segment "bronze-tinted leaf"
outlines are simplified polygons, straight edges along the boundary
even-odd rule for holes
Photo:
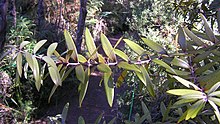
[[[33,52],[35,55],[37,51],[45,44],[47,40],[42,40],[40,41],[36,44],[34,48]]]
[[[101,41],[103,49],[105,53],[108,57],[109,59],[115,62],[116,61],[116,57],[114,51],[114,50],[110,42],[107,38],[102,32],[101,34]]]
[[[16,62],[17,66],[17,70],[20,77],[22,76],[22,54],[19,52],[18,51]]]
[[[122,84],[125,79],[125,78],[127,75],[127,70],[124,70],[120,75],[118,78],[117,83],[116,81],[116,86],[117,88],[121,87]]]

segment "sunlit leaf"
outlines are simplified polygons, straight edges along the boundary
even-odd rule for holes
[[[99,63],[103,63],[102,64],[106,63],[106,61],[104,57],[100,54],[98,54],[98,57]]]
[[[129,59],[127,55],[125,53],[118,49],[113,50],[116,52],[114,53],[123,59],[123,60],[128,61]]]
[[[49,65],[53,67],[53,68],[57,68],[56,64],[51,57],[47,56],[44,56],[42,59]]]
[[[220,113],[218,108],[214,102],[210,100],[208,100],[208,101],[213,108],[214,110],[214,112],[217,118],[219,123],[220,123]]]
[[[123,37],[122,37],[119,39],[118,40],[115,45],[114,48],[114,49],[118,46],[121,41],[122,41]]]
[[[218,98],[212,97],[210,97],[207,99],[212,101],[220,107],[220,99]]]
[[[99,64],[98,66],[97,64],[97,68],[100,72],[107,73],[111,73],[111,69],[108,65],[104,64]]]
[[[176,39],[176,40],[179,44],[181,48],[184,52],[186,52],[187,46],[187,44],[184,32],[183,31],[182,27],[180,27],[177,34]]]
[[[115,61],[116,61],[116,57],[114,51],[114,50],[110,42],[107,38],[102,32],[101,34],[101,41],[103,49],[105,53],[108,57],[110,60]]]
[[[85,72],[82,65],[79,65],[75,67],[76,76],[78,80],[82,83],[84,83],[85,79]]]
[[[92,55],[94,51],[95,51],[96,47],[94,41],[88,28],[86,28],[85,31],[85,40],[86,38],[85,42],[86,40],[86,45],[90,54],[91,55],[93,56],[90,58],[95,59],[98,57],[98,53],[96,51],[95,54],[94,55],[93,55]]]
[[[26,52],[25,53],[25,57],[27,62],[31,69],[32,71],[33,69],[33,64],[32,55],[30,53]]]
[[[204,44],[204,42],[198,38],[195,34],[188,29],[189,28],[184,27],[184,30],[188,37],[194,41],[192,42],[194,42],[199,46],[205,45]]]
[[[185,68],[190,68],[189,64],[183,60],[176,57],[174,57],[174,58],[171,62],[171,64]]]
[[[130,64],[126,62],[120,62],[118,65],[119,68],[122,68],[128,70],[134,71],[141,72],[137,67],[136,69],[136,66],[132,64]]]
[[[191,74],[189,71],[185,70],[184,71],[182,70],[172,69],[176,72],[175,73],[167,69],[166,70],[166,71],[172,74],[175,74],[179,76],[187,76]]]
[[[185,111],[179,119],[177,123],[179,123],[185,119],[188,111]]]
[[[47,56],[51,56],[54,52],[57,47],[58,43],[53,43],[48,47],[47,52]]]
[[[166,51],[162,46],[155,42],[146,38],[142,38],[142,39],[146,45],[147,45],[153,50],[161,54],[166,54]]]
[[[48,67],[50,68],[48,68],[50,76],[52,80],[55,84],[56,85],[60,85],[61,87],[62,83],[61,79],[58,69],[51,66]]]
[[[220,97],[220,91],[214,91],[216,92],[212,92],[207,96],[215,96]]]
[[[129,47],[135,52],[139,55],[143,54],[145,51],[143,48],[134,42],[130,40],[126,39],[124,39],[124,40]]]
[[[19,49],[21,49],[26,46],[26,45],[30,43],[29,41],[23,41],[20,45]]]
[[[88,67],[85,71],[85,78],[84,83],[80,83],[80,87],[79,102],[79,106],[81,107],[82,106],[82,102],[86,94],[88,86],[90,73],[90,68]]]
[[[84,63],[87,62],[87,59],[83,56],[80,54],[78,54],[78,58],[80,63]]]
[[[198,113],[205,105],[205,101],[204,100],[200,100],[198,101],[191,106],[187,111],[187,114],[185,119],[187,120],[191,118],[192,118],[192,119],[196,117]]]
[[[167,93],[175,95],[181,95],[179,96],[191,94],[196,95],[203,95],[203,93],[199,91],[195,90],[187,89],[171,89],[173,90],[168,90]]]
[[[37,59],[33,56],[32,55],[33,65],[33,73],[35,80],[35,85],[38,91],[40,90],[41,84],[41,78],[39,69],[39,65]]]
[[[17,66],[17,70],[20,77],[22,76],[22,54],[19,52],[18,51],[16,62]]]
[[[143,114],[148,116],[146,118],[149,123],[152,123],[152,119],[151,114],[145,103],[142,101],[141,100],[142,110],[142,111],[145,113]]]
[[[77,54],[78,56],[75,44],[69,32],[65,29],[64,31],[64,35],[66,42],[68,50],[73,50],[73,52],[71,56],[71,58],[77,62],[78,62],[78,58]]]
[[[114,98],[114,88],[113,81],[111,77],[111,73],[104,73],[104,85],[107,98],[108,103],[110,107],[112,107]]]
[[[219,87],[220,86],[220,82],[219,82],[215,84],[208,90],[208,94],[209,94],[216,91]]]
[[[178,76],[173,76],[175,79],[185,86],[189,88],[190,88],[191,85],[195,90],[202,90],[200,88],[191,82],[188,81]]]
[[[166,63],[161,60],[157,59],[153,59],[153,62],[171,71],[175,74],[177,73]]]
[[[42,40],[40,41],[36,44],[34,48],[33,53],[36,54],[36,52],[48,41],[46,40]]]
[[[204,15],[200,13],[201,14],[199,14],[204,23],[205,31],[206,34],[212,42],[215,42],[219,40],[215,37],[215,36],[211,28],[210,28],[208,23]]]

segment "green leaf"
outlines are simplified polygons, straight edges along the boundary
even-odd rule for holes
[[[83,56],[80,54],[78,54],[78,58],[80,63],[84,63],[87,62],[87,59]]]
[[[217,118],[219,123],[220,123],[220,113],[218,108],[214,102],[210,100],[208,100],[208,101],[213,108],[214,110],[214,112]]]
[[[196,117],[199,111],[204,107],[206,102],[204,100],[200,100],[198,101],[191,106],[187,111],[187,114],[185,119],[188,120],[191,118],[192,118],[192,119]]]
[[[48,103],[50,103],[51,98],[58,86],[56,85],[54,85],[51,91],[48,99]]]
[[[22,54],[19,52],[18,52],[16,61],[17,69],[18,73],[21,78],[22,75]]]
[[[94,124],[100,124],[102,118],[104,113],[101,113],[96,120]]]
[[[185,86],[189,88],[190,88],[191,85],[195,90],[201,90],[199,87],[192,83],[178,76],[173,76],[175,79]]]
[[[103,49],[105,53],[108,57],[109,59],[115,62],[116,61],[116,57],[114,51],[114,50],[110,42],[107,38],[102,32],[101,34],[101,41]]]
[[[53,68],[57,68],[56,64],[51,57],[47,56],[44,56],[42,59],[49,65],[53,67]]]
[[[35,85],[38,91],[40,90],[41,84],[41,78],[39,69],[39,65],[37,59],[33,56],[32,55],[33,67],[33,73],[35,80]]]
[[[196,56],[193,60],[193,62],[197,63],[201,61],[206,59],[207,57],[208,59],[209,54],[210,56],[211,51],[207,51],[201,54]]]
[[[75,67],[76,76],[78,80],[82,83],[84,83],[85,79],[85,72],[82,65],[79,65]]]
[[[204,76],[202,76],[198,78],[198,82],[205,84],[206,84],[205,88],[208,89],[209,89],[216,83],[220,81],[220,75],[219,77],[220,73],[220,70],[218,70],[214,71],[214,72]]]
[[[216,91],[219,87],[220,86],[220,82],[219,82],[215,84],[208,90],[208,94],[209,94]]]
[[[114,88],[113,81],[111,77],[111,73],[104,73],[104,85],[107,98],[108,103],[110,107],[112,107],[114,98]]]
[[[54,52],[56,50],[58,43],[53,43],[48,47],[47,52],[47,56],[51,56]]]
[[[214,91],[216,92],[212,92],[207,96],[215,96],[220,97],[220,91]]]
[[[128,70],[134,71],[141,72],[134,64],[130,64],[126,62],[120,62],[118,65],[119,68],[122,68]]]
[[[72,71],[74,68],[73,67],[71,68],[67,71],[65,73],[62,77],[62,82],[65,80]]]
[[[93,54],[96,49],[96,47],[94,41],[88,28],[86,28],[85,31],[85,33],[86,45],[91,56],[92,55],[92,57],[91,57],[93,60],[97,58],[98,57],[98,53],[96,51],[94,55],[91,54]]]
[[[116,85],[117,88],[121,87],[121,86],[123,83],[127,74],[127,70],[124,70],[120,75],[117,80]]]
[[[179,119],[177,123],[179,123],[185,119],[188,111],[185,111]]]
[[[126,39],[124,39],[124,40],[129,47],[135,52],[139,55],[143,54],[145,51],[143,48],[134,42],[130,40]]]
[[[34,67],[33,63],[32,56],[30,53],[26,52],[25,51],[25,56],[26,60],[32,71],[33,71],[33,65]]]
[[[19,50],[20,48],[20,50],[28,44],[31,42],[27,41],[23,41],[20,45]]]
[[[119,39],[118,40],[115,45],[114,48],[115,49],[122,40],[124,38],[122,37]]]
[[[174,57],[174,58],[171,62],[171,64],[185,68],[188,68],[186,69],[190,68],[189,64],[183,60],[176,57]]]
[[[168,90],[167,93],[175,95],[179,95],[179,96],[192,94],[195,95],[203,95],[203,93],[199,91],[188,89],[175,89],[171,90]]]
[[[187,103],[191,103],[197,101],[199,99],[181,99],[179,100],[173,104],[173,108],[179,108],[179,106],[184,104]]]
[[[141,38],[144,42],[146,45],[147,45],[152,49],[157,52],[161,54],[166,54],[166,51],[162,46],[155,42],[151,40],[145,38]]]
[[[106,63],[106,61],[104,57],[100,54],[98,54],[98,59],[99,63],[103,63],[102,64]]]
[[[185,27],[183,28],[185,32],[190,39],[192,39],[193,43],[194,42],[199,46],[201,46],[205,44],[202,40],[198,39],[200,38],[198,37],[192,32],[187,28]]]
[[[205,17],[204,18],[204,14],[203,16],[201,13],[199,14],[204,23],[205,31],[206,34],[212,42],[215,42],[219,40],[215,37],[215,36],[211,28],[210,28],[208,23]]]
[[[120,57],[124,60],[128,62],[129,60],[128,56],[123,52],[121,50],[117,49],[114,50],[114,51],[116,55],[118,55]]]
[[[111,67],[110,69],[109,65],[103,64],[99,64],[98,66],[97,64],[97,68],[100,72],[107,73],[111,73]]]
[[[157,64],[169,70],[175,74],[177,73],[172,69],[174,68],[172,68],[166,63],[161,60],[157,59],[153,59],[152,61]]]
[[[207,99],[212,101],[219,106],[220,106],[220,99],[218,98],[212,97],[210,97]]]
[[[74,61],[78,62],[77,50],[74,42],[69,32],[65,29],[64,31],[64,35],[66,42],[68,50],[73,50],[73,52],[71,56],[71,57]]]
[[[62,83],[61,78],[58,70],[57,67],[55,68],[51,66],[48,67],[50,68],[48,68],[50,76],[55,85],[60,85],[61,87]]]
[[[79,97],[79,105],[81,108],[82,104],[82,100],[83,101],[87,91],[89,80],[90,72],[90,68],[88,67],[85,71],[85,78],[84,83],[80,83],[80,88],[81,86]]]
[[[207,96],[203,93],[204,94],[187,94],[180,97],[180,99],[206,99]]]
[[[149,123],[152,123],[152,118],[149,110],[146,105],[143,101],[141,101],[142,109],[142,110],[144,113],[145,116],[146,114],[146,118]]]
[[[66,119],[69,107],[69,103],[66,103],[66,105],[64,107],[61,115],[62,119],[62,124],[65,124]]]
[[[212,62],[207,64],[203,66],[202,66],[197,69],[196,69],[195,73],[200,75],[204,72],[208,70],[210,68],[216,64],[216,62]]]
[[[160,111],[163,117],[164,117],[167,109],[164,103],[162,101],[160,104]]]
[[[116,120],[116,117],[115,117],[107,124],[114,124]]]
[[[36,54],[36,52],[48,41],[46,40],[42,40],[40,41],[36,44],[34,48],[33,53]]]
[[[66,61],[64,61],[68,63],[70,58],[71,58],[71,56],[73,52],[73,50],[68,50],[68,51],[65,58]]]
[[[78,124],[85,124],[85,121],[83,117],[81,115],[78,119]]]
[[[187,44],[184,32],[183,31],[182,27],[180,27],[177,34],[176,39],[176,40],[179,44],[181,48],[184,52],[186,52],[187,46]]]
[[[181,76],[189,76],[191,73],[189,71],[185,70],[184,71],[182,70],[172,69],[176,72],[176,75]],[[175,73],[167,69],[166,70],[166,71],[172,74],[175,74]]]

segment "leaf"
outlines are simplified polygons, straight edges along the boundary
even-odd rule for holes
[[[100,124],[102,118],[104,113],[101,113],[96,120],[94,124]]]
[[[80,54],[78,54],[78,58],[80,63],[84,63],[87,62],[87,59],[83,56]]]
[[[179,44],[181,48],[184,52],[186,52],[187,46],[187,44],[184,32],[183,31],[182,27],[180,27],[177,34],[176,39],[176,40]]]
[[[33,65],[34,67],[33,63],[32,56],[30,53],[26,52],[25,51],[25,56],[26,60],[32,71],[33,71]]]
[[[219,40],[215,37],[215,36],[211,28],[210,28],[208,23],[205,17],[203,17],[205,16],[200,13],[199,15],[203,21],[204,22],[205,32],[206,34],[212,42],[215,42]]]
[[[56,85],[54,85],[51,91],[48,99],[48,103],[50,103],[51,98],[58,86]]]
[[[22,77],[22,54],[19,52],[18,52],[16,61],[17,69],[19,76]]]
[[[108,57],[109,59],[115,62],[116,61],[116,57],[114,51],[114,50],[110,42],[107,38],[102,32],[101,34],[101,41],[103,49],[105,53]]]
[[[189,88],[190,88],[191,85],[195,90],[201,90],[199,87],[192,83],[178,76],[173,76],[175,79],[185,86]]]
[[[171,62],[171,64],[185,68],[188,68],[186,69],[190,68],[189,64],[183,60],[176,57],[174,57],[174,58]]]
[[[71,68],[67,71],[65,73],[62,77],[62,81],[64,81],[72,71],[74,68],[73,67]]]
[[[167,93],[175,95],[179,95],[179,96],[192,94],[195,95],[203,95],[203,93],[199,91],[188,89],[171,89],[173,90],[168,90]]]
[[[58,69],[51,66],[48,68],[50,76],[55,85],[57,85],[61,86],[62,84],[61,78],[59,73]]]
[[[35,80],[35,85],[38,91],[40,90],[41,84],[41,78],[39,69],[39,65],[37,59],[33,56],[32,55],[33,67],[33,73]]]
[[[113,81],[111,77],[111,73],[104,73],[104,85],[107,98],[108,103],[110,107],[112,107],[114,98],[114,90]]]
[[[99,64],[98,66],[97,64],[97,68],[100,72],[107,73],[111,73],[111,67],[110,69],[109,65],[103,64]]]
[[[104,57],[100,54],[98,54],[98,57],[99,63],[103,63],[102,64],[106,63],[106,61]]]
[[[127,45],[135,52],[139,55],[143,54],[145,51],[143,48],[134,42],[130,40],[126,39],[123,40],[127,43],[125,44],[129,44]]]
[[[218,70],[214,71],[214,72],[204,76],[202,76],[198,78],[198,82],[203,83],[205,83],[206,84],[205,88],[208,89],[209,89],[216,83],[220,81],[220,75],[219,77],[220,73],[220,70]]]
[[[160,104],[160,111],[163,117],[164,117],[167,109],[164,103],[162,101]]]
[[[66,42],[68,50],[73,50],[73,52],[71,56],[71,57],[74,61],[78,62],[78,55],[77,57],[78,53],[77,55],[77,50],[74,42],[69,32],[65,29],[64,31],[64,35]]]
[[[23,71],[24,69],[24,75],[25,79],[29,78],[27,77],[28,67],[28,63],[25,63],[24,67]]]
[[[201,54],[196,56],[193,60],[193,62],[197,63],[201,61],[206,59],[207,57],[208,59],[209,54],[210,56],[211,51],[207,51]]]
[[[96,51],[93,56],[92,53],[93,55],[93,53],[96,49],[96,47],[94,41],[88,28],[86,28],[85,31],[85,37],[86,45],[91,56],[92,54],[92,57],[91,57],[93,60],[97,58],[98,58],[98,54]]]
[[[128,70],[140,72],[142,72],[137,68],[136,67],[134,64],[130,64],[126,62],[122,62],[124,61],[120,62],[117,66],[120,68],[122,68]]]
[[[217,118],[219,123],[220,123],[220,113],[218,108],[214,102],[210,100],[208,100],[209,104],[213,107],[214,111],[215,114]]]
[[[185,111],[179,119],[177,123],[179,123],[185,119],[188,111]]]
[[[199,99],[181,99],[177,101],[173,104],[173,108],[179,108],[179,106],[184,104],[187,103],[191,103],[197,101]]]
[[[90,68],[88,67],[85,71],[85,78],[84,83],[80,83],[80,88],[81,86],[79,97],[79,106],[81,107],[82,106],[82,102],[86,94],[88,86],[90,73]]]
[[[51,56],[54,52],[57,47],[58,43],[53,43],[48,47],[47,52],[47,56]]]
[[[188,76],[192,73],[188,72],[190,71],[184,70],[185,71],[181,70],[173,69],[176,73],[176,75],[181,76]],[[167,69],[166,70],[168,73],[175,74],[175,73]]]
[[[210,97],[207,99],[212,101],[219,106],[220,106],[220,99],[218,98],[212,97]]]
[[[198,68],[199,69],[196,69],[195,73],[200,75],[204,72],[208,70],[210,68],[216,64],[215,62],[211,62],[203,66]]]
[[[85,121],[83,117],[81,115],[78,119],[78,124],[85,124]]]
[[[52,58],[48,56],[44,56],[42,59],[49,65],[53,67],[53,68],[57,68],[57,67],[55,63]]]
[[[198,113],[205,105],[205,101],[204,100],[200,100],[198,101],[191,106],[187,111],[187,114],[185,119],[187,120],[191,118],[192,118],[192,119],[196,117]]]
[[[69,103],[66,103],[66,105],[64,107],[61,115],[62,119],[62,124],[65,124],[66,119],[69,107]]]
[[[184,29],[183,27],[184,31],[191,40],[192,38],[193,43],[194,42],[199,46],[201,46],[205,44],[202,40],[198,39],[200,38],[198,37],[192,32],[187,28],[185,26]]]
[[[85,72],[82,65],[81,64],[77,66],[76,65],[75,70],[77,79],[82,83],[84,83],[85,79]]]
[[[143,101],[141,101],[142,109],[142,110],[144,113],[145,116],[146,114],[146,118],[148,122],[148,123],[152,123],[152,118],[149,110],[146,105]]]
[[[127,70],[124,70],[120,75],[117,80],[116,84],[116,88],[122,87],[121,86],[123,82],[124,82],[125,78],[127,75]]]
[[[129,60],[128,56],[123,52],[121,50],[117,49],[114,50],[114,51],[116,55],[118,55],[120,57],[124,60],[128,62]]]
[[[144,42],[146,45],[147,45],[153,50],[161,54],[166,54],[166,51],[162,46],[155,42],[146,38],[141,38]]]
[[[115,117],[107,124],[114,124],[116,120],[116,117]]]
[[[152,61],[157,64],[169,70],[175,74],[177,73],[172,69],[174,68],[172,68],[166,63],[161,60],[157,59],[153,59]]]
[[[23,41],[20,45],[19,50],[20,48],[20,50],[28,44],[31,42],[27,41]]]
[[[36,52],[48,41],[46,40],[42,40],[40,41],[36,44],[34,48],[33,53],[36,54]]]
[[[216,92],[212,92],[207,96],[215,96],[220,97],[220,91],[214,91]]]
[[[73,50],[68,50],[68,51],[65,58],[65,59],[68,64],[70,57],[71,59],[71,56],[73,52]]]
[[[208,90],[208,94],[209,94],[216,91],[219,87],[220,86],[220,82],[219,82],[215,84]]]
[[[115,49],[122,40],[124,38],[122,37],[119,39],[118,40],[115,45],[114,48]]]

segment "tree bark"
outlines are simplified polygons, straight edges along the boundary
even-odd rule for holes
[[[16,6],[15,1],[17,0],[11,0],[12,6],[12,13],[11,11],[13,18],[13,26],[16,27],[17,14],[16,13]]]
[[[44,18],[45,20],[44,15],[44,5],[43,4],[44,0],[38,0],[38,11],[37,9],[38,20],[37,24],[38,26],[38,30],[39,30],[42,28],[40,27],[44,25]]]
[[[87,13],[86,4],[87,6],[87,0],[80,0],[80,13],[78,21],[77,29],[77,33],[76,44],[78,53],[82,52],[81,51],[82,38],[84,30],[86,17]]]
[[[0,0],[0,53],[4,52],[3,51],[3,48],[6,41],[6,29],[7,23],[6,19],[7,11],[7,0]]]

